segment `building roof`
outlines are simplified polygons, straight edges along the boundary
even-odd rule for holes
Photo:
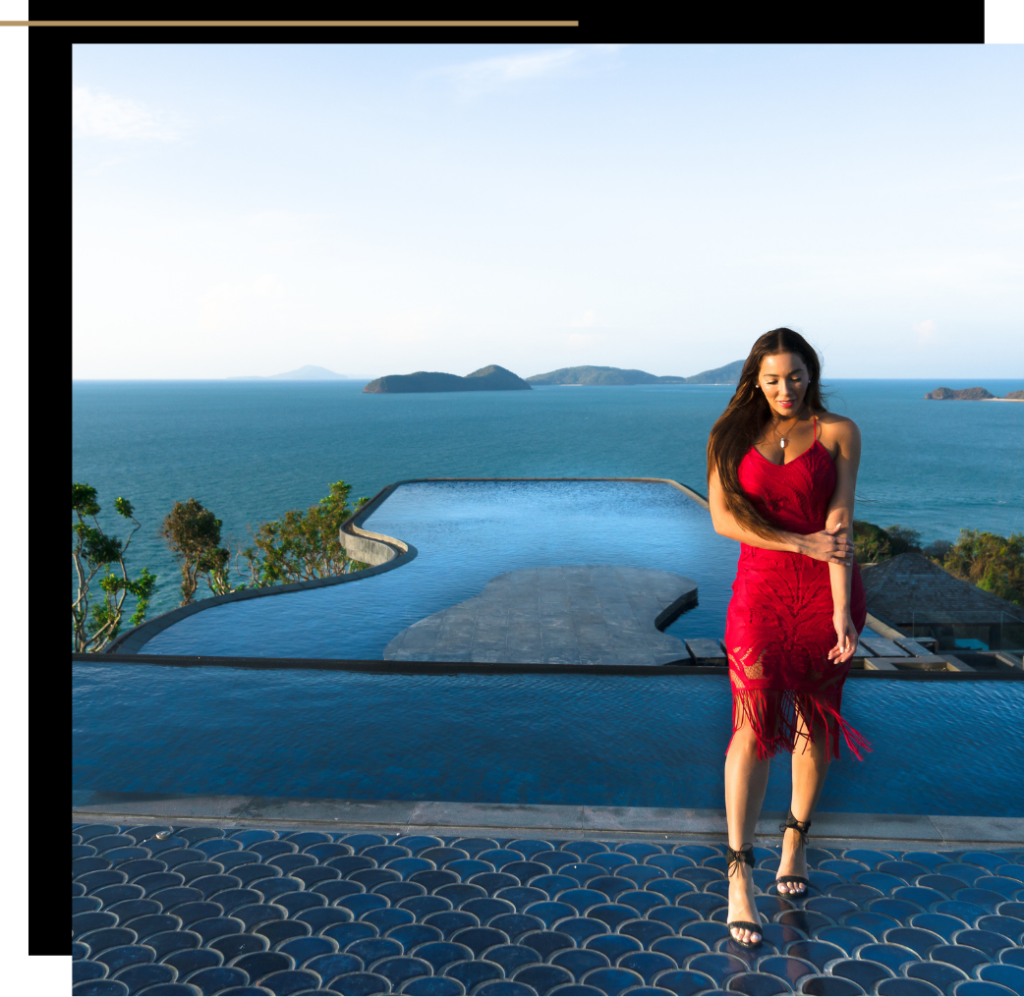
[[[994,623],[1007,618],[1024,622],[1024,608],[994,595],[956,577],[924,556],[914,553],[905,553],[861,569],[869,612],[896,625],[915,621],[923,623]]]

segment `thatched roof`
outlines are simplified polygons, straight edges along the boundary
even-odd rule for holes
[[[905,553],[861,569],[869,613],[898,626],[915,621],[921,623],[996,623],[1007,618],[1024,622],[1024,608],[1000,598],[954,576],[921,554]]]

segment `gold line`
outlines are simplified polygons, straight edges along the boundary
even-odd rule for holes
[[[14,26],[111,27],[123,26],[140,27],[229,27],[242,26],[265,27],[579,27],[579,21],[152,21],[80,21],[31,20],[27,21],[0,21],[0,27]]]

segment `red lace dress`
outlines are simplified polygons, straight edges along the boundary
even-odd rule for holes
[[[797,737],[796,712],[810,721],[827,720],[826,757],[839,756],[839,731],[857,758],[871,746],[840,715],[842,690],[850,665],[828,660],[828,651],[837,643],[828,563],[802,554],[763,549],[742,544],[725,631],[734,707],[734,732],[745,718],[756,733],[759,759],[772,756],[780,748],[792,753]],[[787,465],[775,465],[752,447],[737,469],[740,485],[760,514],[783,530],[804,535],[823,530],[838,476],[829,452],[815,439],[813,446]],[[866,621],[865,597],[859,569],[854,562],[851,595],[851,616],[859,634]]]

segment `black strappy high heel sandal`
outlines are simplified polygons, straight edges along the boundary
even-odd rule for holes
[[[795,829],[800,835],[802,844],[806,848],[808,833],[812,821],[797,821],[790,808],[785,823],[779,825],[779,830],[784,834],[787,829]],[[790,874],[777,877],[775,881],[777,885],[795,883],[804,885],[805,889],[798,892],[779,893],[780,896],[792,897],[805,896],[810,885],[807,878],[797,875]]]
[[[762,925],[747,921],[740,921],[728,922],[726,926],[730,933],[730,940],[736,944],[748,949],[758,948],[762,945],[763,931]],[[755,863],[752,845],[736,850],[726,846],[726,856],[728,864],[727,875],[731,879],[734,863],[738,867],[741,863],[745,863],[753,868]],[[748,942],[735,938],[730,930],[734,928],[747,929],[762,935],[762,939],[755,942]]]

